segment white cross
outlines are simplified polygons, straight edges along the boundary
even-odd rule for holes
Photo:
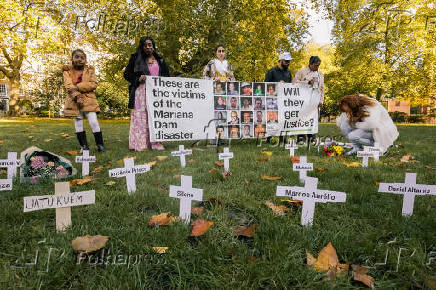
[[[380,183],[379,186],[378,192],[390,193],[399,194],[403,194],[402,216],[409,216],[413,214],[414,203],[414,199],[416,195],[436,195],[436,185],[430,185],[416,184],[417,173],[406,173],[405,179],[405,183]]]
[[[17,152],[8,152],[8,159],[2,160],[0,160],[0,168],[7,168],[7,179],[14,179],[17,175],[17,167],[19,166],[20,162],[17,158]]]
[[[374,153],[373,152],[363,151],[358,151],[357,153],[357,157],[359,157],[363,158],[362,161],[362,167],[368,167],[368,161],[370,157],[374,157]]]
[[[305,156],[300,156],[300,160],[299,163],[293,163],[293,171],[299,171],[299,176],[300,182],[304,183],[307,176],[307,171],[312,171],[313,169],[313,163],[307,163],[307,157]]]
[[[70,189],[69,182],[60,182],[55,184],[55,195],[33,196],[24,197],[24,212],[28,212],[38,210],[56,208],[56,227],[57,231],[63,231],[72,224],[71,217],[71,207],[91,204],[95,204],[95,192],[94,190],[70,193]]]
[[[318,179],[311,177],[306,177],[305,183],[305,187],[295,187],[277,186],[276,196],[289,197],[295,200],[299,200],[303,202],[302,210],[301,223],[304,226],[312,224],[314,215],[315,207],[315,203],[318,202],[324,203],[329,202],[346,202],[346,194],[343,192],[338,192],[327,190],[321,190],[317,188]]]
[[[186,164],[185,157],[185,155],[189,155],[192,154],[192,150],[187,149],[187,150],[184,149],[184,145],[179,145],[179,151],[172,151],[171,154],[173,156],[180,156],[181,167],[184,168],[185,168]]]
[[[96,162],[96,160],[95,156],[89,156],[89,150],[83,150],[83,156],[76,156],[76,158],[75,162],[78,163],[82,163],[82,176],[85,176],[89,175],[89,163],[94,162]]]
[[[227,147],[226,146],[223,150],[223,153],[219,153],[219,160],[224,160],[224,169],[226,172],[229,171],[229,159],[233,158],[233,152],[229,152],[229,148]]]
[[[12,188],[13,184],[12,179],[0,179],[0,191],[12,190]]]
[[[187,176],[181,175],[181,186],[176,186],[170,185],[170,190],[169,197],[179,198],[180,202],[179,217],[187,223],[191,222],[190,221],[191,211],[191,200],[201,201],[203,196],[203,189],[192,188],[192,176]]]
[[[381,152],[379,145],[376,141],[373,146],[364,146],[364,151],[367,152],[373,153],[373,157],[375,162],[379,161],[380,152]]]
[[[285,149],[289,150],[290,156],[294,156],[295,150],[296,149],[298,149],[298,145],[297,145],[294,143],[294,139],[290,139],[288,144],[285,145]]]
[[[125,158],[124,161],[124,168],[118,168],[109,170],[109,176],[117,178],[126,177],[127,189],[129,194],[134,193],[136,190],[136,182],[135,175],[138,174],[146,173],[146,172],[150,171],[150,166],[149,164],[141,165],[134,165],[134,159],[132,158]]]

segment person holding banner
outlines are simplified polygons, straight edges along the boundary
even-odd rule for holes
[[[215,58],[209,61],[205,67],[203,73],[203,79],[211,79],[217,81],[226,82],[231,81],[235,81],[235,78],[233,74],[233,70],[231,65],[226,59],[226,49],[224,45],[220,44],[215,48]]]
[[[272,68],[266,73],[264,82],[281,82],[290,83],[292,79],[292,75],[291,73],[288,69],[290,62],[292,58],[289,52],[283,52],[279,57],[279,65]]]
[[[376,141],[379,146],[381,154],[384,154],[387,150],[399,136],[397,129],[385,108],[376,100],[360,94],[355,95],[349,95],[342,98],[339,102],[339,107],[342,113],[337,120],[337,125],[346,137],[353,145],[353,149],[344,155],[353,155],[362,150],[362,145],[369,146],[373,146]]]
[[[86,116],[91,127],[98,150],[102,152],[106,151],[104,145],[102,133],[97,119],[97,115],[100,111],[99,105],[94,91],[97,87],[97,80],[94,68],[86,64],[86,55],[82,49],[77,49],[72,52],[72,65],[67,65],[62,67],[63,73],[64,84],[67,90],[68,94],[64,108],[64,116],[74,117],[74,120],[76,135],[82,150],[89,150],[89,149],[83,124],[83,120]]]
[[[149,150],[151,144],[151,149],[158,150],[164,150],[163,144],[156,142],[150,143],[148,117],[148,110],[146,104],[146,92],[145,81],[147,75],[169,77],[169,70],[162,56],[156,52],[156,48],[154,40],[150,37],[145,36],[141,38],[136,52],[130,56],[129,62],[124,72],[124,78],[130,83],[129,90],[129,101],[128,108],[132,109],[131,116],[129,139],[129,149],[139,151]]]

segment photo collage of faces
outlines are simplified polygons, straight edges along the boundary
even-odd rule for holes
[[[277,100],[276,83],[250,82],[214,82],[214,114],[216,121],[216,137],[222,139],[263,137],[265,136],[267,124],[271,125],[278,122],[278,107]]]

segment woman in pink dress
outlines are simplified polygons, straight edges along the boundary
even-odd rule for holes
[[[129,138],[129,149],[140,151],[151,149],[158,150],[164,150],[163,145],[159,142],[150,142],[148,118],[148,111],[146,103],[146,93],[145,80],[147,75],[169,77],[169,71],[167,66],[161,55],[157,54],[154,40],[150,37],[142,37],[136,52],[131,55],[129,62],[124,72],[124,78],[130,83],[129,90],[129,103],[128,107],[132,109]]]

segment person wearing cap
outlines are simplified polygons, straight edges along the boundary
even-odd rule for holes
[[[292,79],[292,77],[291,73],[288,69],[291,60],[291,56],[289,52],[283,52],[279,57],[279,65],[276,66],[272,68],[266,73],[265,78],[265,82],[280,82],[291,83]]]
[[[311,56],[309,60],[309,65],[299,70],[296,74],[291,83],[298,83],[307,84],[314,88],[319,88],[320,94],[320,99],[318,107],[322,106],[324,99],[324,77],[322,73],[318,71],[319,67],[321,63],[321,59],[317,56]],[[301,140],[308,136],[311,140],[316,136],[313,134],[308,134],[306,135],[298,135],[297,140]]]

